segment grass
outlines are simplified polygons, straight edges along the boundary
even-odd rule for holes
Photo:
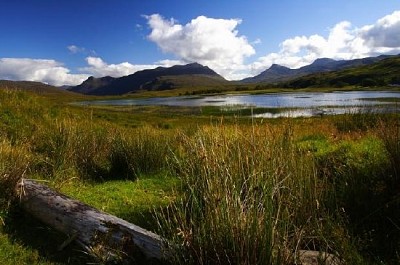
[[[210,127],[199,130],[195,136],[189,137],[183,135],[181,153],[174,157],[171,165],[183,181],[186,192],[183,199],[174,204],[160,216],[161,233],[173,243],[175,256],[174,263],[215,264],[292,264],[298,259],[298,249],[309,249],[338,253],[353,261],[357,255],[352,255],[341,249],[341,242],[344,231],[327,213],[324,207],[323,189],[326,182],[319,180],[312,156],[303,156],[294,139],[293,129],[290,124],[272,130],[269,126],[257,126],[248,128],[224,126]],[[346,246],[352,243],[346,241]]]
[[[155,220],[152,216],[155,207],[165,207],[175,199],[177,195],[176,192],[179,188],[179,179],[161,174],[156,176],[150,175],[142,175],[136,181],[116,180],[98,183],[99,182],[93,182],[82,185],[82,182],[74,179],[57,187],[62,193],[67,194],[102,211],[118,216],[123,219],[149,230],[155,230],[157,226]]]
[[[56,249],[66,238],[19,212],[13,193],[14,185],[22,176],[44,180],[54,188],[95,207],[162,234],[171,244],[174,264],[292,264],[298,261],[299,250],[305,249],[329,252],[348,264],[395,264],[399,262],[400,241],[399,186],[400,115],[357,114],[301,119],[248,119],[229,113],[222,116],[213,109],[173,109],[162,107],[106,108],[70,106],[67,101],[18,91],[0,91],[0,201],[0,263],[5,264],[80,264],[93,261],[74,245],[60,253]]]

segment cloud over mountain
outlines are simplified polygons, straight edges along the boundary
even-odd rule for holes
[[[54,60],[22,58],[0,58],[0,79],[15,80],[38,81],[58,86],[59,85],[76,85],[88,78],[88,74],[71,74],[69,69],[63,66],[63,64]]]
[[[61,63],[50,59],[13,58],[0,58],[0,79],[13,80],[37,81],[57,86],[66,85],[70,85],[72,86],[80,84],[90,76],[101,77],[106,76],[119,77],[128,75],[144,69],[152,69],[161,66],[171,66],[177,64],[181,64],[180,61],[172,60],[165,60],[154,63],[156,64],[142,65],[136,65],[126,62],[115,64],[109,64],[105,62],[99,57],[87,57],[86,60],[87,66],[79,69],[82,74],[74,74]]]
[[[149,65],[135,65],[127,62],[123,62],[118,64],[108,64],[99,57],[86,57],[86,61],[88,65],[87,67],[80,68],[80,72],[88,73],[96,77],[108,76],[117,77],[128,75],[140,70],[156,68],[158,65],[153,64]]]
[[[183,25],[173,19],[167,20],[157,13],[146,17],[151,30],[148,39],[154,42],[160,47],[163,52],[170,53],[187,62],[197,62],[210,67],[227,78],[231,77],[238,70],[243,68],[244,58],[252,55],[256,52],[245,36],[239,36],[236,28],[242,21],[238,19],[217,19],[200,16]]]
[[[350,22],[346,21],[339,22],[334,27],[330,29],[327,38],[317,34],[309,36],[297,36],[283,41],[280,45],[280,51],[275,53],[271,53],[261,57],[251,65],[252,75],[257,74],[274,64],[279,64],[291,68],[298,68],[311,63],[318,58],[346,59],[346,60],[378,55],[379,54],[394,54],[400,52],[400,11],[396,11],[380,19],[375,23],[371,25],[367,25],[360,28],[354,27]]]

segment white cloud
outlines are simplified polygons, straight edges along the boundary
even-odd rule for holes
[[[37,81],[57,86],[66,85],[71,85],[71,86],[80,84],[90,76],[101,77],[108,76],[119,77],[128,75],[140,70],[151,69],[161,66],[168,67],[178,64],[183,64],[183,62],[175,60],[164,60],[148,65],[134,65],[127,62],[116,64],[108,64],[98,57],[87,57],[86,60],[88,66],[79,69],[82,74],[71,74],[69,69],[65,67],[62,63],[49,59],[14,58],[0,58],[0,79],[14,80]]]
[[[185,63],[184,61],[178,60],[174,60],[164,59],[166,60],[162,60],[155,62],[155,64],[163,67],[171,67],[175,65],[184,65]]]
[[[21,58],[0,58],[0,79],[15,80],[37,81],[57,86],[64,85],[75,85],[79,84],[89,76],[85,74],[71,74],[69,69],[65,68],[62,63],[60,63],[54,60],[39,59]]]
[[[115,64],[108,64],[98,57],[86,57],[86,61],[89,66],[78,69],[82,72],[88,73],[96,77],[110,76],[115,77],[119,77],[129,75],[134,73],[137,71],[147,69],[152,69],[162,65],[162,64],[137,65],[126,62]]]
[[[192,20],[185,25],[178,24],[174,19],[166,20],[158,14],[154,14],[146,17],[152,32],[148,35],[148,39],[154,42],[160,47],[163,52],[172,53],[180,59],[186,62],[196,62],[208,66],[227,78],[232,78],[239,71],[243,68],[244,59],[249,56],[253,55],[255,52],[254,48],[249,43],[245,36],[239,36],[236,28],[242,21],[238,19],[217,19],[200,16]]]
[[[365,26],[360,30],[361,36],[365,41],[368,46],[375,48],[400,48],[400,11],[395,11],[395,12],[382,18],[378,20],[376,24],[372,25]]]
[[[286,40],[281,43],[279,52],[275,53],[271,53],[259,58],[256,62],[252,63],[250,67],[251,75],[255,75],[268,68],[275,63],[291,68],[298,68],[311,63],[318,58],[347,59],[345,60],[360,58],[382,54],[394,54],[400,52],[400,11],[396,11],[380,19],[374,25],[368,25],[360,28],[354,27],[349,21],[342,21],[329,30],[328,36],[324,37],[316,34],[311,36],[296,36]]]
[[[143,30],[143,26],[140,24],[135,24],[135,28],[138,32],[139,31]]]
[[[85,48],[76,46],[77,45],[70,45],[66,47],[68,48],[67,49],[73,54],[85,52],[86,50]]]
[[[251,44],[255,45],[262,44],[262,42],[260,38],[258,38],[251,43]]]

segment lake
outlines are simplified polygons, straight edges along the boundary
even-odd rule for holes
[[[273,118],[285,116],[293,117],[338,114],[353,112],[375,111],[376,112],[399,112],[399,107],[389,99],[400,98],[400,92],[378,91],[352,91],[350,92],[314,92],[259,94],[258,95],[244,94],[234,94],[202,96],[157,97],[142,99],[125,99],[89,101],[79,102],[80,105],[97,105],[120,106],[140,106],[147,105],[170,106],[200,107],[203,106],[215,106],[225,108],[267,108],[278,109],[278,111],[268,112],[261,114],[253,115],[257,117],[264,117]]]

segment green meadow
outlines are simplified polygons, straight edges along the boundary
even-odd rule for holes
[[[57,248],[68,238],[35,220],[19,209],[14,187],[21,178],[35,179],[65,194],[159,234],[170,242],[171,264],[298,264],[300,249],[332,253],[341,264],[400,264],[400,114],[350,114],[309,118],[251,119],[246,111],[221,111],[215,108],[125,107],[80,107],[69,103],[88,98],[71,94],[59,95],[0,89],[0,264],[102,264],[102,258],[81,249],[73,243],[60,252]],[[321,255],[320,263],[325,264]]]

